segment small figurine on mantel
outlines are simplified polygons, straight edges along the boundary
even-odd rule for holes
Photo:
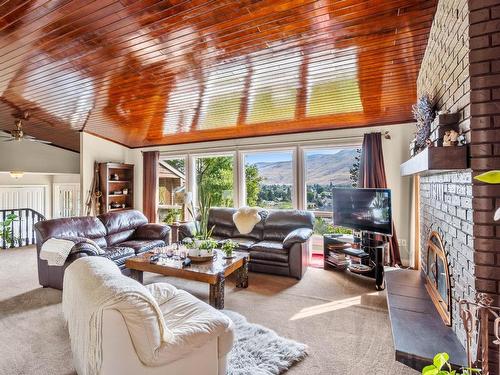
[[[443,145],[444,147],[457,146],[459,142],[458,141],[459,133],[456,131],[452,129],[450,130],[446,130],[444,135],[443,138]]]

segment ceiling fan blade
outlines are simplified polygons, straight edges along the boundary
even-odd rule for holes
[[[15,141],[15,138],[10,138],[12,139],[8,139],[1,141],[4,142],[10,142]]]
[[[28,135],[24,135],[23,138],[28,139],[35,139],[35,137]]]

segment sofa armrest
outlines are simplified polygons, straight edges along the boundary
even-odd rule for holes
[[[293,244],[297,243],[301,243],[305,242],[312,236],[313,232],[311,229],[307,228],[298,228],[289,233],[285,238],[283,242],[283,247],[287,249],[291,248]]]
[[[163,240],[167,245],[169,242],[169,238],[170,228],[168,225],[160,224],[155,224],[151,223],[140,226],[135,230],[134,237],[138,239],[147,240]]]
[[[179,241],[181,241],[186,238],[191,238],[195,237],[196,233],[196,224],[194,221],[190,222],[189,222],[181,224],[178,229],[178,237]]]
[[[177,288],[176,288],[170,284],[166,283],[155,283],[146,285],[146,289],[152,294],[153,298],[157,301],[158,305],[161,305],[169,301],[177,295]]]
[[[93,240],[82,237],[58,237],[59,239],[68,240],[74,242],[74,245],[71,250],[69,254],[84,253],[90,256],[101,255],[105,253]]]
[[[309,264],[310,250],[309,241],[299,243],[294,243],[289,250],[289,267],[290,276],[294,277],[300,280],[306,271]]]

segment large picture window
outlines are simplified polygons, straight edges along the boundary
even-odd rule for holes
[[[186,191],[186,157],[172,157],[170,158],[160,158],[158,169],[159,186],[158,197],[158,217],[160,221],[170,224],[179,219],[182,219],[184,214],[182,211],[183,207],[178,194]]]
[[[332,187],[349,187],[357,185],[357,170],[359,161],[360,151],[357,147],[352,148],[308,149],[304,151],[305,181],[305,208],[319,213],[320,216],[332,216]],[[320,214],[325,213],[325,215]]]
[[[160,158],[159,185],[160,216],[164,216],[161,210],[182,208],[182,203],[176,200],[176,192],[192,192],[195,204],[199,203],[199,193],[210,197],[210,205],[216,207],[239,207],[243,205],[256,206],[268,209],[307,209],[315,212],[317,216],[330,220],[332,213],[332,187],[356,186],[359,166],[360,146],[355,145],[334,147],[289,145],[289,147],[277,149],[237,149],[181,155],[164,155]]]
[[[244,154],[245,180],[245,188],[246,204],[250,206],[258,206],[271,209],[289,209],[294,207],[293,198],[295,186],[294,185],[293,159],[294,155],[293,151],[267,151],[265,152],[252,152]]]
[[[210,199],[211,206],[216,207],[234,207],[234,200],[233,196],[234,188],[234,157],[231,155],[224,155],[220,156],[199,156],[194,159],[195,172],[195,201],[198,202],[198,199]]]

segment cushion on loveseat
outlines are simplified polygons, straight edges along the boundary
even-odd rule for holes
[[[132,238],[135,230],[139,227],[148,223],[147,219],[140,211],[134,210],[125,210],[123,211],[106,213],[98,216],[98,218],[106,228],[107,232],[106,239],[108,246],[111,246],[128,240]]]
[[[268,211],[264,210],[262,210],[258,213],[261,218],[261,220],[256,224],[255,225],[250,233],[245,234],[241,234],[235,226],[233,237],[243,238],[246,238],[251,239],[258,242],[262,240],[263,238],[264,223],[265,223],[268,213]]]
[[[283,248],[283,243],[279,241],[261,241],[256,243],[249,249],[250,253],[250,260],[255,260],[255,259],[272,261],[286,263],[288,262],[288,250]]]
[[[210,209],[209,213],[208,222],[208,229],[213,229],[212,236],[218,236],[228,238],[233,237],[233,235],[235,228],[232,217],[236,210],[232,208],[217,208],[215,209]]]
[[[312,229],[314,224],[314,215],[308,211],[292,210],[277,210],[273,211],[270,211],[266,219],[264,226],[264,232],[263,239],[273,241],[283,241],[289,233],[298,228],[307,228]]]
[[[83,217],[61,218],[50,220],[41,221],[36,224],[35,228],[38,237],[37,242],[41,243],[50,238],[63,238],[67,239],[74,238],[85,238],[94,241],[99,247],[106,247],[105,235],[106,237],[106,229],[101,221],[95,217],[87,216],[89,217]]]

